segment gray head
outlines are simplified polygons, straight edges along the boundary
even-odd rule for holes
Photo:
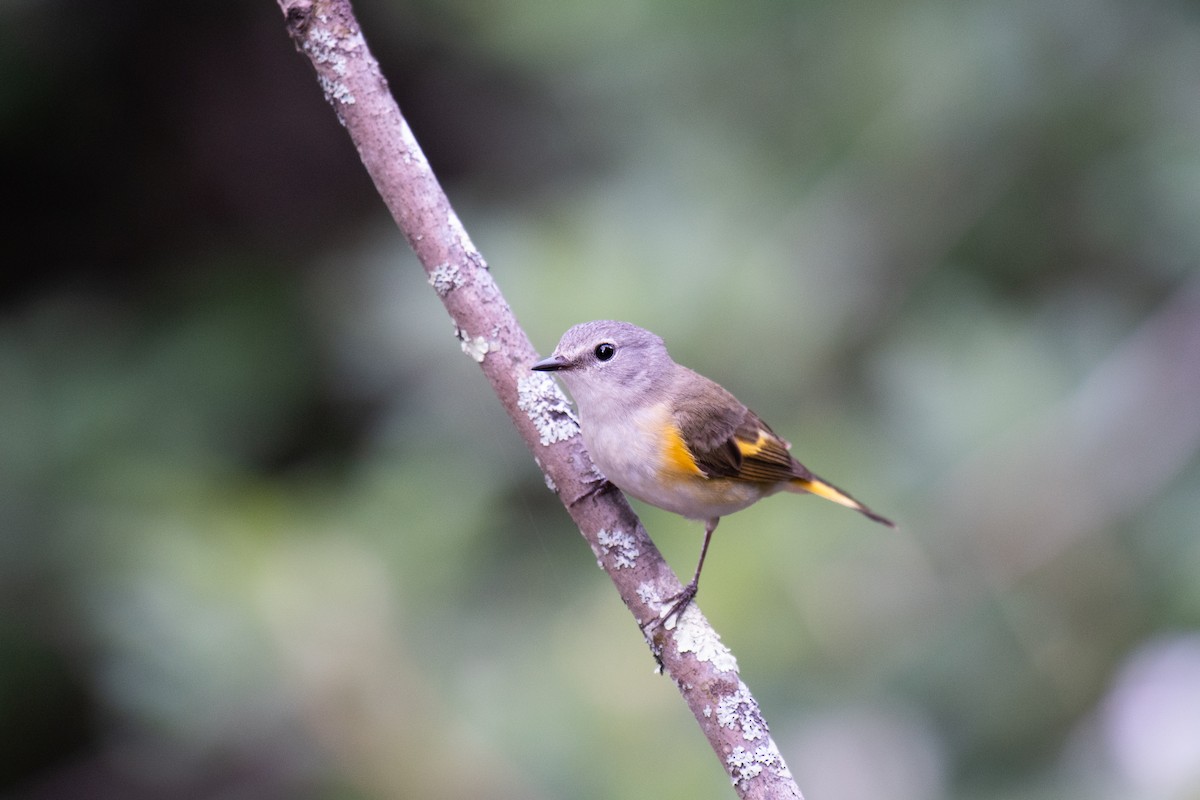
[[[571,393],[584,417],[612,412],[651,397],[670,381],[675,366],[661,338],[647,330],[626,322],[601,320],[578,324],[565,332],[551,356],[533,365],[533,370],[558,372]]]

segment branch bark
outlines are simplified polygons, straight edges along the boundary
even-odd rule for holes
[[[349,134],[378,191],[426,271],[428,279],[455,324],[461,347],[480,367],[537,462],[639,624],[657,618],[666,599],[682,588],[620,492],[599,480],[578,436],[578,425],[566,399],[550,377],[529,370],[538,355],[507,305],[485,262],[459,221],[392,96],[367,46],[348,0],[278,0],[293,41],[312,63],[324,94]],[[742,798],[801,798],[801,794],[768,731],[757,702],[740,679],[735,658],[693,603],[670,629],[655,625],[651,648],[666,674],[673,680]]]

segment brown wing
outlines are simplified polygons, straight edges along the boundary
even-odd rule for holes
[[[691,386],[697,386],[695,379],[701,380],[700,390],[676,401],[675,418],[684,442],[701,470],[710,478],[719,477],[770,483],[796,478],[809,479],[813,476],[789,454],[787,443],[781,439],[756,415],[720,386],[692,372]]]
[[[674,418],[684,443],[697,465],[706,477],[731,476],[739,471],[743,458],[733,438],[746,412],[745,407],[723,388],[711,381],[687,370],[688,379],[676,384],[692,390],[676,392],[674,406]]]
[[[733,442],[742,456],[742,465],[736,477],[747,480],[766,482],[774,482],[798,478],[807,480],[813,477],[807,469],[790,455],[787,443],[779,437],[753,412],[747,409],[743,422],[734,434]]]
[[[705,477],[730,479],[774,484],[785,482],[790,491],[811,493],[858,511],[873,520],[894,528],[895,523],[871,510],[848,494],[817,477],[790,455],[788,443],[779,437],[756,415],[720,386],[688,370],[686,379],[676,383],[675,420],[683,443]],[[678,391],[680,386],[687,387],[688,391]]]

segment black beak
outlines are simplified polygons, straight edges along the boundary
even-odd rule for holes
[[[570,365],[568,361],[559,356],[551,356],[537,362],[531,366],[531,370],[538,371],[558,371],[566,368]]]

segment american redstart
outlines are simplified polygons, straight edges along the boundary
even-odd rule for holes
[[[817,476],[789,454],[790,444],[778,436],[753,412],[717,383],[673,361],[660,337],[628,322],[594,321],[573,326],[562,337],[551,356],[532,365],[533,370],[558,372],[572,395],[579,413],[583,441],[596,467],[613,484],[634,497],[655,506],[705,523],[705,538],[694,576],[659,619],[666,620],[682,611],[695,596],[709,541],[720,519],[779,491],[810,493],[858,511],[873,520],[893,528],[894,523]]]

